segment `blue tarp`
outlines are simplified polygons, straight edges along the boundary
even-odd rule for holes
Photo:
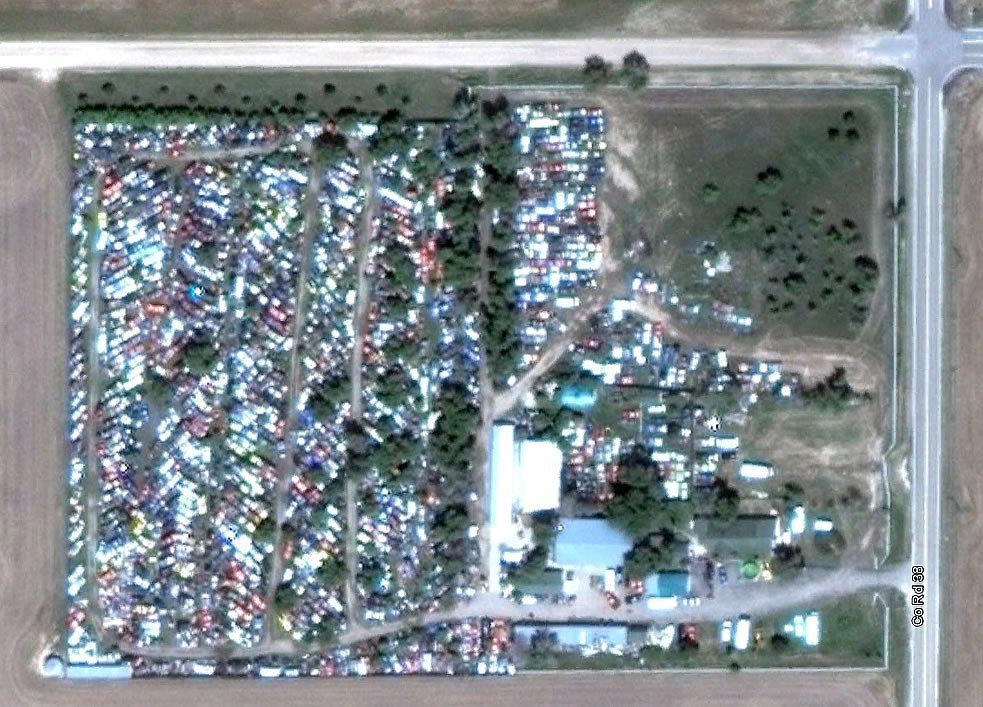
[[[560,404],[565,407],[576,410],[582,411],[587,410],[593,407],[596,401],[597,395],[596,391],[578,388],[565,388],[560,395]]]
[[[661,598],[684,597],[690,593],[690,579],[688,571],[662,571],[648,575],[645,580],[645,597],[650,598],[654,597]]]

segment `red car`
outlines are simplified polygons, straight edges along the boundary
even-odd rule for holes
[[[605,597],[610,608],[614,609],[618,609],[621,605],[621,601],[614,593],[610,591],[605,591]]]

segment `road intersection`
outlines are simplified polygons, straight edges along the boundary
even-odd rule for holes
[[[911,563],[925,568],[925,624],[910,631],[909,704],[918,707],[939,704],[940,643],[942,450],[942,380],[944,273],[943,190],[944,132],[943,92],[950,79],[964,68],[983,67],[983,30],[957,31],[947,23],[943,0],[916,0],[909,23],[900,33],[874,32],[838,35],[811,34],[724,38],[629,38],[542,40],[400,40],[346,41],[303,39],[179,39],[52,41],[0,41],[0,69],[37,71],[46,79],[66,70],[100,70],[227,67],[264,69],[354,67],[410,67],[577,66],[592,52],[613,58],[638,48],[654,67],[893,67],[905,70],[911,75],[910,150],[907,196],[910,232],[907,254],[909,330],[906,334],[910,398],[911,460]]]

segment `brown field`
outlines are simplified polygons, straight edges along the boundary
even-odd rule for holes
[[[339,700],[346,705],[420,704],[430,702],[459,706],[533,704],[547,706],[595,705],[604,703],[616,695],[620,704],[647,704],[657,695],[659,704],[680,705],[782,707],[792,704],[803,707],[895,705],[890,680],[877,673],[807,673],[796,671],[769,672],[705,673],[694,677],[681,674],[604,673],[526,674],[510,679],[484,679],[402,678],[367,680],[268,682],[226,680],[169,682],[162,680],[96,685],[60,683],[41,686],[36,680],[15,695],[19,703],[73,705],[112,703],[158,705],[264,705],[275,701],[291,705],[323,705]]]
[[[983,202],[983,77],[972,73],[959,78],[950,94],[947,193],[951,248],[945,253],[950,271],[948,362],[949,385],[943,388],[952,391],[945,419],[953,421],[947,431],[949,445],[944,470],[944,508],[946,563],[944,617],[943,703],[953,705],[978,705],[983,679],[979,666],[983,660],[983,644],[978,639],[983,627],[983,596],[978,589],[983,576],[983,478],[978,467],[983,441],[976,426],[983,401],[983,308],[979,307],[983,273],[983,243],[979,230],[979,215]]]
[[[54,89],[33,87],[30,83],[0,82],[0,281],[3,292],[0,308],[0,562],[0,633],[4,651],[0,693],[9,695],[28,679],[27,664],[39,651],[43,637],[51,638],[60,619],[60,589],[63,584],[64,427],[66,358],[65,273],[67,206],[65,183],[65,140]]]
[[[479,0],[320,0],[286,3],[276,0],[213,0],[205,4],[194,0],[0,0],[0,34],[138,33],[143,34],[193,33],[374,34],[567,34],[578,31],[605,34],[655,35],[716,32],[758,32],[793,29],[822,30],[876,26],[895,28],[901,24],[907,9],[906,0],[728,0],[724,2],[695,2],[688,0],[513,0],[507,3],[490,3]]]
[[[546,705],[602,704],[616,691],[623,704],[644,703],[657,694],[663,704],[754,705],[892,705],[892,684],[884,673],[808,673],[804,672],[673,674],[526,674],[510,680],[432,679],[297,681],[276,684],[242,680],[180,681],[150,680],[99,684],[41,680],[36,671],[37,661],[56,634],[61,616],[64,457],[65,303],[67,196],[67,122],[54,86],[40,86],[27,79],[0,80],[0,287],[6,288],[0,309],[0,552],[0,704],[23,705],[182,704],[324,704],[337,700],[350,705],[416,704],[431,701],[439,688],[440,703],[460,705],[532,703]]]

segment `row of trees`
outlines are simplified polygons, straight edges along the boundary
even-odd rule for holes
[[[542,577],[547,567],[550,551],[553,545],[556,533],[556,514],[552,512],[538,512],[531,516],[534,546],[526,555],[522,563],[508,572],[513,585],[525,585],[537,583]]]
[[[616,74],[611,64],[599,55],[591,55],[586,58],[583,73],[584,81],[587,86],[593,88],[609,84],[616,79],[632,90],[640,90],[648,84],[650,67],[646,58],[639,51],[633,51],[623,56],[621,71]]]
[[[853,389],[847,378],[847,371],[842,367],[835,367],[831,374],[811,387],[802,389],[802,397],[806,403],[830,411],[836,411],[871,399],[870,392],[859,392]]]
[[[279,124],[298,121],[310,115],[324,119],[330,118],[327,114],[310,113],[289,107],[245,109],[226,107],[202,108],[186,105],[158,106],[151,104],[130,104],[122,105],[94,104],[77,109],[74,114],[75,124],[126,124],[138,129],[154,129],[160,126],[198,124],[213,122],[218,118],[245,120],[264,124],[275,123]]]
[[[443,272],[444,285],[456,293],[458,303],[470,310],[476,307],[480,269],[478,255],[480,248],[480,222],[483,206],[471,187],[476,177],[475,168],[480,156],[480,136],[478,126],[478,108],[472,88],[464,86],[458,91],[454,98],[453,111],[454,121],[444,150],[446,162],[444,166],[453,176],[451,188],[444,192],[441,208],[452,228],[444,235],[437,252]]]
[[[515,128],[510,104],[502,94],[487,102],[482,106],[483,125],[483,153],[484,189],[489,237],[485,253],[488,271],[486,295],[482,310],[483,333],[489,373],[493,383],[502,384],[516,372],[518,363],[520,315],[516,303],[514,272],[519,259],[514,237],[514,219],[519,199],[519,187],[517,177],[518,160],[515,149]]]

